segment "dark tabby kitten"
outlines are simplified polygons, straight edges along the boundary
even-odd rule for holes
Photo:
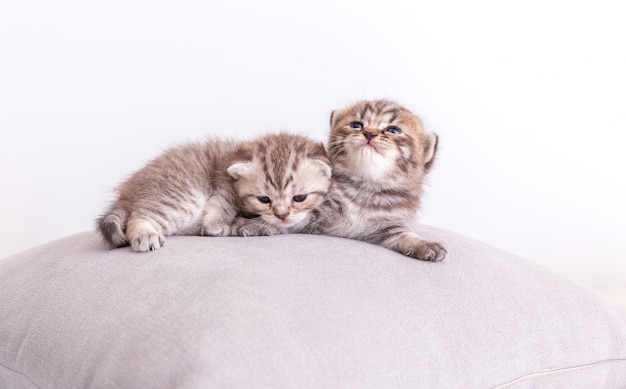
[[[166,235],[208,235],[213,236],[245,234],[245,217],[253,217],[260,229],[270,225],[273,233],[297,232],[310,223],[311,211],[321,203],[329,188],[331,169],[323,144],[298,136],[281,133],[262,137],[254,141],[240,142],[213,140],[201,143],[192,143],[170,149],[149,163],[119,186],[117,198],[104,215],[97,220],[97,229],[111,247],[122,247],[130,244],[133,250],[140,252],[159,249],[164,243]]]
[[[432,167],[437,147],[437,135],[425,130],[419,118],[397,103],[386,100],[363,101],[343,109],[334,111],[331,116],[331,130],[328,149],[332,167],[332,186],[326,200],[316,212],[317,221],[312,231],[316,233],[356,239],[379,245],[420,260],[435,261],[443,260],[447,252],[441,244],[424,240],[410,230],[420,204],[423,179]]]

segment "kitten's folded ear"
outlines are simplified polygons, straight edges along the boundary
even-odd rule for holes
[[[335,110],[331,112],[330,119],[330,127],[333,128],[343,115],[342,115],[340,110]]]
[[[315,145],[307,155],[310,158],[317,158],[324,159],[328,160],[328,155],[324,143],[320,142],[315,144]]]
[[[430,132],[426,132],[422,135],[422,139],[424,147],[424,155],[425,171],[428,172],[432,166],[434,162],[438,146],[438,137],[436,133]]]
[[[314,164],[320,171],[325,176],[330,179],[331,175],[331,166],[325,146],[321,141],[315,145],[312,152],[308,154],[308,156]]]
[[[311,159],[311,163],[319,170],[321,174],[325,176],[329,179],[331,178],[331,166],[329,162],[325,160],[314,158],[315,159]]]
[[[228,174],[235,180],[239,180],[242,177],[250,175],[252,172],[252,168],[253,162],[237,162],[228,167],[227,170]]]

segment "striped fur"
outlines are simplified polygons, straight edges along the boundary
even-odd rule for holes
[[[380,245],[411,257],[423,260],[436,261],[443,260],[447,252],[440,244],[423,240],[410,229],[420,205],[424,178],[431,168],[436,154],[437,138],[435,134],[424,129],[419,118],[402,106],[392,101],[384,100],[359,102],[346,108],[335,111],[331,117],[331,130],[328,149],[332,165],[332,186],[326,200],[317,211],[319,219],[312,232],[356,239]]]
[[[218,140],[187,144],[170,149],[150,162],[118,187],[118,198],[96,222],[96,228],[110,247],[130,246],[136,251],[156,250],[164,244],[166,235],[246,235],[251,225],[263,230],[263,234],[290,232],[308,224],[311,216],[310,210],[321,203],[330,186],[330,166],[323,145],[300,136],[282,133],[269,135],[247,142],[237,142]],[[270,201],[267,205],[258,200],[266,196]],[[294,202],[294,197],[300,200],[306,194],[305,200]]]

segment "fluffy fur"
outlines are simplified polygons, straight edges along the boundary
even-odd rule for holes
[[[133,250],[142,252],[160,248],[165,242],[165,236],[174,234],[219,236],[224,235],[246,235],[248,220],[255,220],[255,228],[273,233],[297,231],[310,223],[311,211],[323,201],[330,185],[330,165],[322,144],[300,136],[282,133],[265,136],[249,142],[237,142],[217,140],[188,144],[172,148],[150,162],[118,187],[118,197],[109,208],[96,222],[96,228],[111,247],[122,247],[130,244]]]
[[[436,154],[438,138],[435,134],[424,129],[419,118],[404,107],[390,100],[360,101],[346,108],[334,111],[331,117],[331,129],[328,150],[332,166],[332,187],[325,201],[316,212],[316,224],[311,231],[315,233],[357,239],[382,246],[417,259],[431,261],[442,261],[447,253],[441,244],[424,240],[410,230],[419,208],[424,178],[431,168]]]

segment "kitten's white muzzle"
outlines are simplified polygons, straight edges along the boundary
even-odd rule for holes
[[[353,157],[350,164],[354,174],[371,181],[378,182],[386,177],[393,168],[395,163],[395,157],[393,152],[387,148],[383,148],[380,144],[372,141],[368,141],[364,139],[357,144],[353,153],[351,153]]]
[[[368,153],[374,152],[380,154],[382,154],[379,148],[375,142],[373,141],[367,141],[366,139],[366,141],[362,143],[359,147],[360,151],[364,153]]]

